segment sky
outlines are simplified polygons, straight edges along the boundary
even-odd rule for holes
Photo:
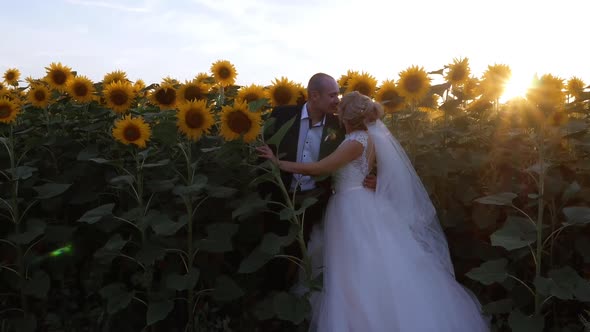
[[[30,76],[37,78],[44,76],[46,67],[53,62],[60,62],[95,81],[100,81],[105,74],[114,70],[124,70],[131,80],[142,79],[147,83],[156,83],[168,76],[184,81],[192,79],[200,72],[209,72],[212,63],[218,60],[228,60],[236,67],[238,74],[236,83],[240,85],[259,84],[270,85],[275,78],[286,77],[305,86],[309,77],[317,72],[324,72],[338,78],[349,70],[365,71],[381,82],[386,79],[397,80],[400,72],[413,65],[423,66],[427,71],[438,70],[460,58],[468,58],[473,75],[480,76],[489,64],[508,64],[513,72],[513,85],[526,84],[536,72],[540,75],[550,73],[566,80],[574,76],[590,83],[590,66],[587,60],[586,24],[590,3],[585,0],[480,0],[362,0],[39,0],[0,0],[0,27],[3,45],[0,49],[0,74],[10,67],[20,69],[23,78]]]

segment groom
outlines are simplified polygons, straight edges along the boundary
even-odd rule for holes
[[[344,139],[344,132],[340,125],[336,115],[340,92],[339,87],[335,79],[325,73],[317,73],[310,78],[307,87],[308,100],[302,105],[292,105],[276,107],[269,117],[275,119],[274,125],[265,136],[269,137],[286,123],[295,118],[293,123],[286,133],[278,148],[278,152],[283,160],[302,162],[315,162],[332,153]],[[291,174],[282,172],[281,175],[283,183],[290,194],[295,193],[297,202],[307,197],[314,197],[318,199],[316,203],[306,209],[303,233],[306,244],[309,239],[312,228],[321,222],[323,212],[331,191],[329,178],[319,181],[309,176],[303,176],[299,174]],[[277,192],[274,199],[283,200]]]
[[[310,78],[307,86],[308,100],[302,105],[293,105],[276,107],[269,117],[276,120],[269,132],[265,133],[265,137],[269,137],[286,123],[294,118],[294,122],[283,138],[278,149],[278,153],[282,160],[301,162],[315,162],[331,154],[340,144],[344,138],[344,130],[341,126],[336,115],[340,92],[339,86],[334,78],[324,73],[317,73]],[[313,229],[321,228],[324,210],[331,193],[331,181],[329,177],[321,180],[308,176],[283,172],[281,175],[283,183],[291,195],[295,193],[295,202],[301,202],[308,197],[315,197],[318,201],[306,209],[303,231],[305,243],[309,244],[310,237],[313,237]],[[285,236],[288,232],[289,223],[282,220],[271,219],[266,222],[269,230]],[[286,272],[289,280],[285,280],[288,284],[292,283],[296,270],[296,265],[291,265],[285,271],[284,264],[282,269],[277,266],[270,270],[275,270],[278,275],[273,277],[275,282],[279,282],[276,278],[283,280]],[[286,248],[287,253],[298,257],[302,255],[294,242],[290,247]],[[368,176],[365,180],[364,186],[374,189],[376,185],[376,180],[374,176]],[[279,191],[274,187],[273,194],[273,200],[284,201]]]

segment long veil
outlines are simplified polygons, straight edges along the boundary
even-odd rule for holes
[[[454,269],[450,257],[447,241],[437,216],[436,211],[423,185],[414,168],[402,147],[382,121],[378,120],[367,125],[368,131],[375,147],[377,163],[377,184],[376,193],[377,197],[382,199],[399,214],[400,218],[409,222],[411,230],[415,238],[440,266],[454,276]]]

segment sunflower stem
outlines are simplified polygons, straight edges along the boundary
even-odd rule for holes
[[[183,197],[187,215],[187,253],[188,257],[187,268],[186,274],[190,273],[194,261],[193,234],[193,217],[197,210],[193,210],[193,209],[192,198],[190,194]],[[183,151],[186,159],[187,175],[187,185],[189,186],[193,184],[196,166],[192,166],[192,148],[190,139],[187,139],[185,148],[181,143],[181,149],[185,150],[187,151]],[[192,332],[194,325],[193,303],[194,301],[194,289],[189,289],[187,292],[187,330]]]
[[[15,226],[15,232],[18,237],[23,232],[23,223],[20,222],[20,213],[18,203],[18,178],[16,174],[17,161],[16,159],[15,150],[14,129],[11,123],[9,131],[9,142],[7,145],[11,168],[12,200],[11,214],[13,218],[13,223]],[[28,311],[28,302],[24,290],[26,278],[25,273],[25,266],[23,249],[22,245],[16,245],[17,253],[17,262],[20,286],[20,302],[25,318]]]
[[[44,109],[45,122],[46,126],[47,133],[49,136],[50,132],[50,126],[49,109],[48,111],[49,106],[46,106]]]
[[[144,208],[143,195],[143,177],[142,170],[143,162],[140,162],[139,155],[134,148],[132,153],[134,157],[136,165],[136,170],[135,179],[136,187],[135,192],[138,209],[142,212],[139,217],[138,224],[142,225],[143,220],[146,212]],[[145,228],[140,228],[141,234],[141,242],[144,246],[146,242],[146,232]]]
[[[538,205],[536,229],[537,231],[536,256],[537,257],[535,275],[536,273],[536,279],[542,276],[541,275],[543,246],[542,236],[543,238],[543,228],[544,198],[545,167],[545,156],[544,151],[545,147],[544,140],[544,134],[545,126],[541,125],[538,138],[539,140],[538,151],[539,161],[541,164],[541,168],[539,176],[539,190]],[[535,315],[539,315],[542,307],[541,300],[539,292],[535,292]]]
[[[224,93],[224,86],[222,85],[220,85],[218,100],[218,103],[220,107],[224,104],[224,98],[225,100]]]
[[[296,215],[294,215],[291,221],[299,226],[299,231],[297,235],[297,240],[302,254],[303,260],[304,271],[306,276],[310,276],[312,272],[311,269],[311,260],[309,256],[308,258],[306,245],[303,234],[303,221]],[[277,165],[273,164],[272,168],[272,172],[288,206],[291,210],[295,211],[295,201],[291,199],[287,190],[283,182]]]

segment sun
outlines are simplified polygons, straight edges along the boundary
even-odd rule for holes
[[[503,93],[499,100],[500,103],[504,103],[514,98],[519,97],[525,97],[528,90],[533,82],[534,74],[520,72],[513,70],[511,78],[508,81],[506,85]]]

